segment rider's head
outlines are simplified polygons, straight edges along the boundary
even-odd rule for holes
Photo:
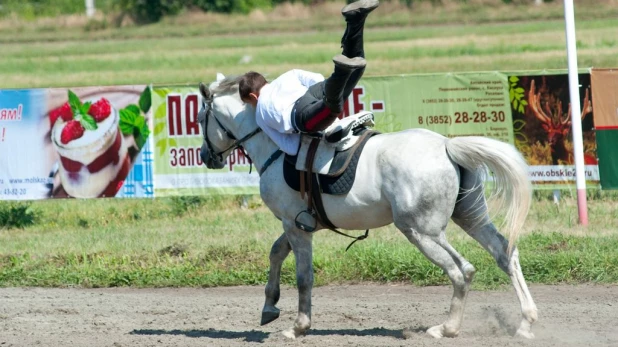
[[[242,101],[256,107],[258,98],[262,87],[268,83],[262,74],[253,71],[249,71],[240,78],[239,85],[239,90],[240,96]]]

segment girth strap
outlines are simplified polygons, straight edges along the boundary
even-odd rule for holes
[[[300,171],[300,177],[301,187],[300,192],[303,199],[305,194],[305,184],[307,187],[306,191],[308,198],[308,212],[315,218],[317,222],[325,226],[330,230],[340,235],[355,239],[347,246],[346,251],[357,241],[366,239],[368,236],[369,229],[366,230],[364,235],[361,235],[357,237],[346,234],[338,230],[336,226],[328,219],[322,200],[322,190],[319,181],[318,174],[313,172],[313,164],[320,139],[314,138],[311,143],[307,153],[306,164],[307,172]],[[314,178],[315,174],[315,182],[317,186],[315,190],[313,186]]]

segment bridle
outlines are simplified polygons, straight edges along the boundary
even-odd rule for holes
[[[202,146],[201,156],[205,164],[207,162],[206,158],[214,163],[220,164],[222,166],[224,162],[222,154],[228,151],[240,148],[252,164],[252,161],[246,153],[242,145],[245,142],[260,132],[261,132],[261,128],[257,128],[248,134],[239,139],[220,122],[213,112],[212,107],[212,99],[202,100],[202,108],[198,114],[198,121],[202,124],[203,138],[207,145],[206,151]],[[214,119],[218,126],[228,138],[234,141],[231,145],[224,149],[217,152],[214,151],[214,147],[209,139],[207,134],[208,126],[208,121],[211,116]]]

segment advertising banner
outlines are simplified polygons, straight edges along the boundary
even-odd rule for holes
[[[618,153],[616,150],[618,147],[618,69],[591,69],[592,94],[594,102],[594,119],[598,149],[600,182],[603,189],[618,189]]]
[[[513,144],[513,132],[506,75],[489,72],[487,73],[439,74],[433,75],[416,75],[393,77],[366,78],[359,82],[360,95],[364,97],[364,104],[371,104],[371,111],[378,105],[381,114],[375,113],[377,129],[386,132],[390,132],[413,128],[425,128],[449,137],[474,135],[491,137]],[[359,103],[354,99],[353,105]]]
[[[197,88],[185,87],[154,87],[152,97],[154,116],[154,133],[153,140],[156,159],[154,171],[155,177],[155,196],[221,194],[258,194],[259,176],[254,170],[250,175],[250,162],[241,150],[236,150],[227,160],[227,165],[223,169],[215,170],[208,169],[204,166],[200,156],[200,151],[203,139],[197,117],[201,103],[201,97]]]
[[[575,172],[571,122],[577,121],[582,123],[584,151],[585,173],[587,184],[598,185],[599,179],[596,151],[596,144],[592,112],[593,108],[590,78],[590,74],[579,73],[580,93],[580,110],[571,110],[569,90],[568,74],[539,74],[528,73],[509,76],[509,92],[511,100],[515,145],[522,153],[530,166],[530,180],[539,188],[554,188],[575,183]]]
[[[152,160],[148,147],[150,129],[148,115],[150,104],[150,90],[145,86],[115,86],[111,87],[90,87],[66,89],[0,90],[0,195],[1,200],[26,200],[56,198],[83,198],[135,196],[144,197],[153,195],[151,164]]]
[[[204,138],[196,117],[202,104],[197,86],[125,86],[62,88],[22,90],[0,90],[0,200],[64,198],[133,197],[217,194],[258,194],[259,175],[251,170],[250,159],[240,150],[234,151],[223,169],[209,170],[203,164],[199,153]],[[433,74],[363,78],[344,103],[344,117],[366,109],[374,113],[377,131],[392,132],[413,128],[425,128],[449,137],[475,135],[489,137],[514,144],[530,164],[529,176],[536,189],[553,189],[575,184],[575,174],[571,125],[574,120],[582,122],[584,145],[585,175],[589,187],[603,182],[603,188],[618,188],[617,162],[610,144],[616,144],[615,132],[618,127],[617,70],[594,70],[590,73],[579,73],[581,109],[571,111],[567,73],[539,71],[507,73],[495,72]],[[595,131],[609,131],[597,141]],[[604,167],[600,176],[599,164]]]
[[[594,110],[594,122],[596,130],[618,130],[618,69],[591,69],[592,96],[595,101]]]

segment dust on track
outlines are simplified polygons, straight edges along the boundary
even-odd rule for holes
[[[259,326],[260,313],[264,297],[264,287],[174,288],[150,289],[115,288],[111,289],[70,289],[8,288],[0,289],[0,347],[15,346],[220,346],[225,347],[248,346],[471,346],[618,346],[618,330],[615,325],[618,320],[618,286],[585,285],[531,286],[531,292],[539,309],[539,321],[532,327],[537,339],[527,340],[512,337],[519,322],[519,304],[511,287],[495,291],[472,291],[469,296],[460,335],[454,339],[433,339],[423,332],[429,327],[441,323],[446,317],[451,295],[451,287],[417,287],[409,285],[371,285],[320,286],[313,291],[313,325],[308,335],[294,341],[286,340],[279,332],[292,326],[296,315],[297,293],[294,288],[284,288],[278,306],[282,311],[279,319],[266,326]]]

